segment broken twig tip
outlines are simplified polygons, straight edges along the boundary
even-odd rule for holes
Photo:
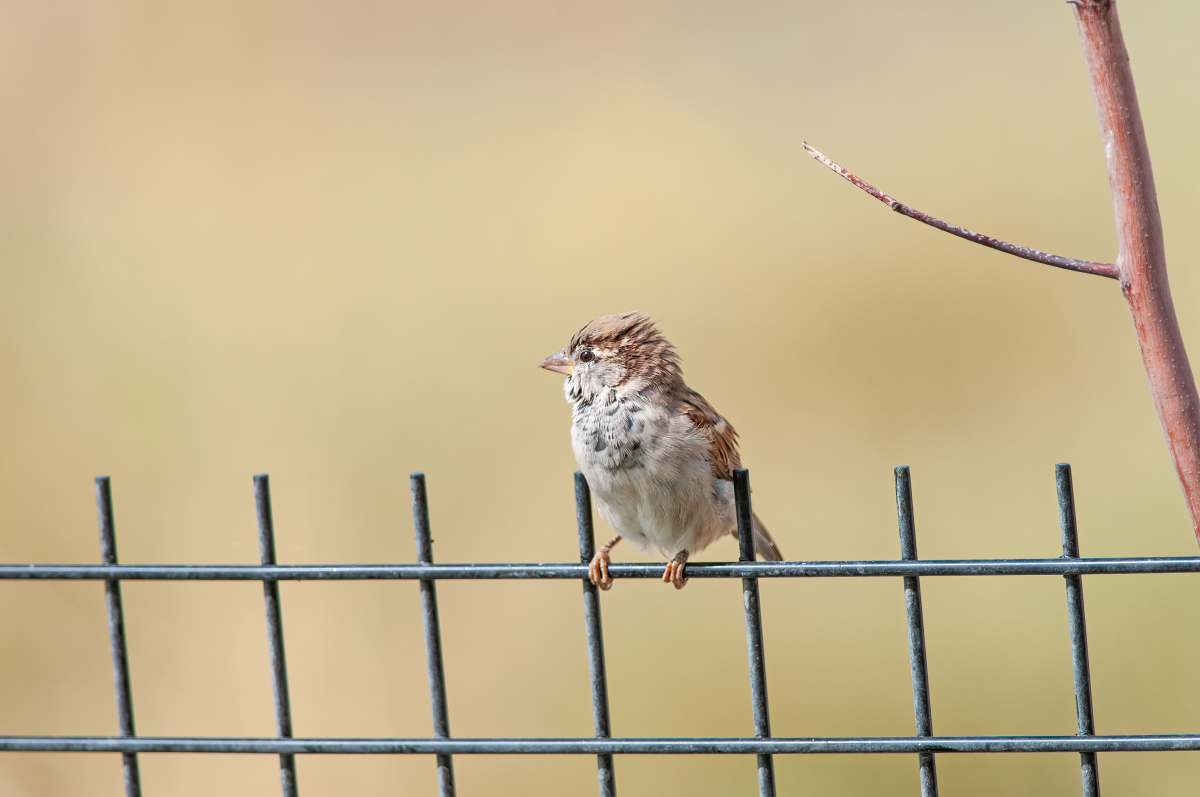
[[[859,178],[806,143],[803,144],[805,150],[814,158],[853,184],[894,209],[899,203],[888,195],[880,191],[865,181]]]

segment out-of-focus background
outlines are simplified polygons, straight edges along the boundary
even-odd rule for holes
[[[0,561],[98,562],[91,477],[113,476],[120,557],[128,563],[253,563],[257,558],[251,474],[271,473],[282,563],[413,562],[407,473],[426,471],[439,561],[571,561],[576,555],[567,407],[559,378],[535,367],[592,316],[641,307],[656,316],[683,356],[687,379],[739,428],[760,512],[790,559],[896,558],[892,466],[912,465],[922,557],[1052,557],[1060,553],[1052,464],[1074,463],[1084,555],[1192,555],[1197,549],[1151,402],[1127,310],[1115,283],[1002,256],[900,218],[806,157],[806,140],[905,202],[971,228],[1055,253],[1106,261],[1116,256],[1111,203],[1092,99],[1070,6],[1049,0],[998,3],[658,2],[59,2],[0,7]],[[1070,734],[1075,726],[1063,583],[1058,578],[925,579],[934,727],[939,734]],[[912,734],[902,588],[897,579],[768,581],[762,585],[773,727],[778,736]],[[578,583],[445,583],[440,588],[452,731],[461,736],[583,736],[592,733]],[[653,581],[620,582],[603,600],[614,731],[619,736],[749,735],[751,724],[739,584],[697,580],[681,593]],[[431,731],[416,583],[289,583],[281,587],[297,736],[427,736]],[[144,735],[269,735],[274,732],[260,585],[128,583],[125,594],[137,728]],[[1188,575],[1085,579],[1098,731],[1130,734],[1200,731],[1200,584]],[[0,734],[111,734],[117,731],[100,583],[0,583]],[[1200,6],[1160,0],[1121,5],[1152,152],[1183,336],[1200,352],[1197,112]],[[943,794],[1060,796],[1079,789],[1076,755],[940,756]],[[271,756],[142,756],[146,795],[277,794],[277,761]],[[912,756],[778,758],[781,794],[913,795],[918,785]],[[594,794],[593,757],[458,757],[462,795]],[[298,762],[303,795],[434,794],[434,763],[426,757],[307,757]],[[750,757],[618,757],[622,795],[751,793]],[[2,795],[121,794],[119,755],[0,754]],[[1200,770],[1195,753],[1101,755],[1106,794],[1193,795]],[[700,558],[734,558],[729,538]]]

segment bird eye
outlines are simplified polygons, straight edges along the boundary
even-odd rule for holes
[[[595,358],[594,352],[590,349],[585,349],[580,352],[579,356],[579,360],[585,363],[593,361]]]

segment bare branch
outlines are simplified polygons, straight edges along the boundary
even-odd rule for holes
[[[1155,405],[1198,539],[1200,535],[1200,400],[1178,323],[1168,283],[1162,226],[1147,143],[1131,69],[1114,0],[1075,0],[1073,5],[1094,94],[1113,196],[1119,247],[1118,263],[1122,289],[1129,305]]]
[[[1068,258],[1013,244],[962,228],[931,216],[901,203],[845,169],[816,150],[805,142],[804,149],[813,157],[855,185],[889,206],[892,210],[941,230],[985,246],[1026,259],[1060,268],[1117,279],[1119,275],[1117,265]]]
[[[1178,323],[1168,283],[1163,233],[1148,148],[1132,73],[1114,0],[1067,0],[1074,9],[1097,108],[1114,203],[1119,250],[1116,264],[1079,261],[1009,244],[939,220],[900,203],[844,169],[804,143],[804,148],[815,158],[896,211],[947,232],[1014,255],[1053,266],[1118,279],[1130,309],[1152,395],[1198,541],[1200,537],[1200,399]]]

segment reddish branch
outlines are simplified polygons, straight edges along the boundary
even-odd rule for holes
[[[819,152],[805,142],[804,149],[813,157],[852,183],[887,205],[894,211],[965,239],[1026,259],[1061,268],[1113,278],[1119,277],[1117,267],[1112,264],[1077,260],[1013,244],[978,233],[941,220],[901,203],[845,169]]]
[[[1013,255],[1062,268],[1117,278],[1129,305],[1153,397],[1198,540],[1200,536],[1200,402],[1173,305],[1168,283],[1162,230],[1149,154],[1128,56],[1123,40],[1115,0],[1072,0],[1098,112],[1114,203],[1119,249],[1116,265],[1065,258],[1006,243],[947,223],[902,204],[848,172],[805,144],[805,149],[817,159],[894,210],[942,230]]]
[[[1108,0],[1078,0],[1073,4],[1097,107],[1114,202],[1119,251],[1117,262],[1122,290],[1128,302],[1155,404],[1197,535],[1200,540],[1200,402],[1173,305],[1168,282],[1162,228],[1151,165],[1128,53],[1124,44],[1115,2]]]

